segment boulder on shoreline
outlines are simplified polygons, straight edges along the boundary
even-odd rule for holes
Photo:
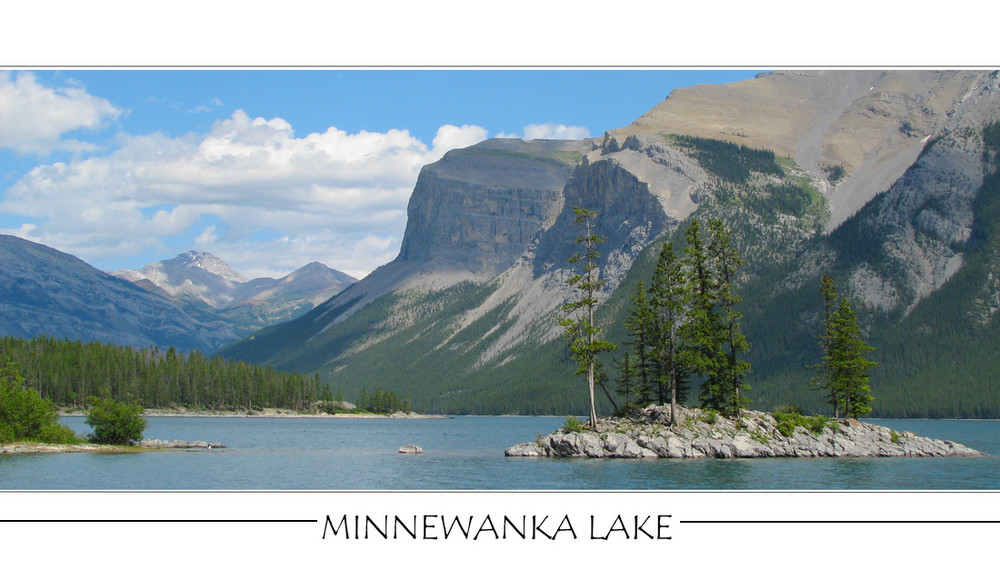
[[[913,457],[980,456],[985,454],[960,444],[933,439],[853,420],[818,422],[811,430],[801,426],[789,427],[767,412],[745,411],[735,420],[698,409],[677,408],[677,426],[669,426],[670,407],[651,405],[630,417],[599,419],[599,430],[567,431],[562,428],[533,442],[515,445],[505,450],[505,456],[601,458],[748,458],[771,457]]]

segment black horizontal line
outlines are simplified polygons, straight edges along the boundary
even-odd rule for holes
[[[680,520],[679,524],[1000,524],[1000,520]]]
[[[218,519],[104,519],[3,519],[0,523],[239,523],[243,524],[248,523],[317,523],[320,521],[315,519],[307,520],[268,520],[234,519],[230,520]]]

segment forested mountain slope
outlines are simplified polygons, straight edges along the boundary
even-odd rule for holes
[[[1000,116],[1000,87],[995,71],[811,71],[768,74],[742,83],[678,90],[631,126],[609,132],[603,138],[574,142],[494,140],[451,153],[423,170],[411,198],[404,247],[397,259],[300,319],[261,331],[223,351],[223,355],[321,375],[348,394],[376,386],[401,392],[422,409],[452,412],[570,413],[582,411],[587,392],[573,372],[554,316],[568,296],[566,286],[577,230],[572,222],[574,205],[599,211],[595,230],[608,239],[601,247],[600,275],[607,281],[597,316],[611,338],[623,344],[622,323],[637,280],[648,279],[661,241],[675,239],[691,216],[725,221],[747,263],[739,279],[745,332],[751,343],[751,397],[760,408],[793,401],[812,411],[824,411],[803,366],[816,362],[821,302],[817,286],[822,273],[833,276],[841,293],[856,304],[880,365],[872,378],[876,414],[1000,416],[1000,365],[988,359],[997,301],[996,264],[991,233],[998,219],[991,201],[995,156],[992,133]]]

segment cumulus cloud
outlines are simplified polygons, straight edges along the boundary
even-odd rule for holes
[[[435,154],[438,158],[451,149],[466,147],[484,140],[488,138],[488,134],[486,129],[481,127],[465,125],[461,127],[457,127],[453,125],[445,125],[440,127],[433,141],[433,146]]]
[[[15,74],[0,71],[0,148],[9,148],[24,153],[46,154],[56,150],[83,151],[93,149],[91,144],[71,139],[62,139],[63,134],[80,129],[99,129],[125,112],[106,100],[89,94],[82,88],[71,85],[55,88],[51,88],[41,85],[33,74],[24,72]]]
[[[586,139],[591,137],[589,130],[585,127],[581,126],[569,126],[561,124],[551,123],[526,125],[523,129],[522,134],[502,132],[496,135],[499,138],[511,138],[529,140],[539,139],[562,140],[579,140]]]
[[[586,127],[578,126],[567,126],[562,124],[548,123],[542,124],[532,124],[524,127],[524,136],[525,140],[544,139],[573,140],[585,139],[590,137],[590,132]]]
[[[138,253],[152,249],[167,251],[163,239],[188,236],[202,247],[195,248],[216,253],[247,276],[290,271],[316,259],[359,277],[396,256],[405,223],[406,205],[421,167],[440,158],[450,148],[467,146],[486,138],[486,130],[478,126],[441,126],[430,148],[405,130],[349,134],[335,127],[299,138],[286,120],[255,118],[238,109],[230,118],[217,121],[208,133],[171,137],[158,133],[119,137],[118,148],[110,153],[68,163],[54,163],[35,167],[8,190],[0,206],[2,212],[28,217],[19,229],[26,237],[90,260]]]

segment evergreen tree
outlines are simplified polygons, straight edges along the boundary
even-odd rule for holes
[[[871,411],[870,404],[873,400],[869,384],[868,369],[878,364],[865,358],[865,353],[874,349],[863,340],[856,315],[846,298],[842,298],[838,310],[831,316],[829,334],[829,352],[825,362],[830,371],[831,389],[838,407],[846,418],[862,416]]]
[[[664,243],[654,273],[650,291],[651,297],[650,301],[654,331],[651,343],[653,348],[659,399],[660,404],[670,401],[671,411],[671,425],[677,424],[675,407],[686,397],[688,371],[682,361],[682,343],[680,335],[680,328],[684,320],[686,299],[685,276],[682,264],[675,254],[672,243]]]
[[[596,296],[605,282],[598,277],[596,262],[600,255],[596,246],[607,239],[594,233],[594,219],[597,215],[596,211],[574,207],[575,218],[574,223],[582,226],[584,233],[574,243],[583,247],[583,251],[573,255],[569,260],[572,265],[581,264],[582,272],[571,276],[568,281],[569,286],[577,291],[577,297],[563,305],[562,309],[566,316],[559,316],[559,322],[565,329],[565,337],[569,343],[572,358],[578,363],[576,374],[586,373],[589,393],[589,406],[590,426],[594,429],[598,428],[595,399],[596,369],[596,358],[599,353],[610,351],[616,348],[611,342],[597,338],[601,331],[595,324],[594,315],[598,301]]]
[[[820,281],[820,291],[823,297],[824,304],[823,333],[819,337],[819,344],[823,355],[821,363],[807,367],[813,369],[819,369],[822,377],[816,377],[811,381],[817,385],[816,389],[828,391],[829,396],[829,402],[833,406],[835,419],[839,419],[840,406],[837,401],[837,396],[832,379],[832,374],[829,362],[831,353],[833,325],[832,321],[838,301],[838,297],[834,283],[831,277],[827,275],[823,275]]]
[[[684,364],[697,374],[704,378],[699,395],[699,403],[701,407],[722,411],[725,407],[725,393],[717,375],[717,367],[722,356],[721,326],[716,308],[718,290],[713,276],[709,259],[701,238],[699,220],[692,219],[685,233],[686,242],[684,263],[688,278],[686,288],[688,299],[687,316],[677,331],[684,344],[679,354]]]
[[[739,359],[750,347],[739,326],[741,314],[735,309],[740,300],[733,289],[738,267],[744,263],[730,241],[730,234],[721,221],[711,220],[709,224],[711,237],[707,249],[702,240],[699,220],[693,219],[685,233],[687,243],[684,262],[687,269],[688,314],[677,333],[685,341],[680,353],[681,360],[694,372],[704,377],[699,394],[699,403],[703,408],[712,409],[730,416],[736,416],[749,402],[743,394],[749,388],[744,379],[750,370],[750,364]]]
[[[650,304],[648,294],[641,279],[637,284],[636,292],[631,299],[632,303],[627,320],[623,323],[628,331],[629,340],[625,343],[635,351],[635,359],[631,366],[633,378],[632,389],[628,400],[636,407],[641,407],[650,403],[652,399],[652,390],[654,371],[652,354],[655,331],[655,316]]]
[[[637,373],[631,357],[631,353],[625,352],[621,361],[615,360],[613,363],[619,374],[617,381],[618,387],[615,391],[623,398],[623,406],[625,410],[629,410],[635,407],[633,399],[636,395],[636,389]]]
[[[718,362],[716,373],[725,394],[724,408],[720,410],[729,416],[735,416],[751,402],[744,394],[750,388],[744,379],[751,369],[749,362],[740,359],[741,354],[747,352],[750,346],[740,327],[741,313],[735,308],[742,300],[735,292],[734,285],[737,269],[746,262],[740,258],[738,250],[732,246],[730,233],[720,220],[710,220],[711,239],[708,250],[714,266],[717,283],[717,300],[724,355]]]

